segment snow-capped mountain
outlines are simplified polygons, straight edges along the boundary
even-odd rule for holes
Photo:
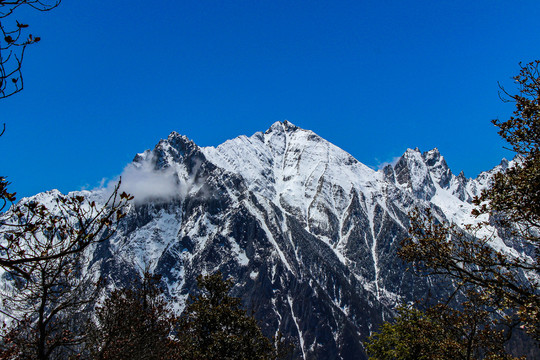
[[[396,254],[400,241],[407,236],[408,212],[417,207],[431,206],[441,219],[461,224],[477,221],[470,216],[472,198],[488,185],[492,174],[509,166],[506,159],[496,168],[473,179],[453,174],[437,149],[422,153],[417,149],[408,149],[396,163],[376,171],[359,162],[346,152],[310,131],[299,128],[287,121],[275,123],[265,132],[230,140],[216,147],[199,147],[189,139],[174,132],[153,149],[137,155],[124,172],[123,187],[137,197],[114,237],[92,249],[92,271],[110,278],[112,283],[121,284],[133,273],[145,268],[162,274],[166,292],[178,311],[182,310],[188,294],[194,287],[197,275],[220,270],[235,281],[234,295],[241,297],[247,309],[253,310],[268,336],[279,331],[296,342],[298,355],[306,359],[366,359],[361,342],[386,319],[391,317],[396,303],[423,297],[429,290],[441,292],[452,290],[436,279],[420,279],[409,273]],[[106,189],[84,194],[97,200]],[[37,195],[42,198],[55,197],[54,192]]]

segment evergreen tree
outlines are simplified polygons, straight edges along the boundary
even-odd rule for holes
[[[146,272],[143,277],[135,280],[131,287],[113,291],[107,299],[97,308],[95,320],[89,323],[87,332],[85,356],[90,359],[101,360],[154,360],[181,359],[177,356],[177,345],[173,340],[171,336],[176,324],[177,319],[168,308],[162,296],[164,292],[158,287],[160,276],[153,276]]]
[[[260,360],[274,359],[287,355],[288,349],[278,351],[271,341],[263,335],[255,319],[247,314],[241,307],[240,299],[230,296],[229,293],[233,285],[231,280],[222,280],[222,273],[218,272],[212,275],[197,277],[199,290],[202,292],[196,297],[191,296],[191,301],[187,306],[180,320],[179,333],[179,345],[182,359],[231,360],[239,360],[243,359]]]

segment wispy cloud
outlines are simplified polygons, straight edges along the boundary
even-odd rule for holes
[[[194,179],[186,175],[180,168],[170,167],[158,170],[154,169],[154,161],[149,157],[140,162],[128,164],[124,169],[121,175],[121,186],[120,190],[133,195],[136,203],[143,203],[149,201],[165,201],[174,198],[185,198],[185,197],[194,184]],[[106,188],[112,191],[118,180],[114,181],[110,181]]]
[[[385,166],[390,165],[394,166],[399,160],[402,157],[400,156],[396,156],[398,157],[393,157],[392,160],[379,163],[376,168],[379,170],[383,169]]]

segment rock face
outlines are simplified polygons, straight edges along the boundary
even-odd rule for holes
[[[181,311],[198,275],[219,270],[235,280],[234,295],[241,297],[247,309],[252,310],[270,337],[279,331],[296,343],[296,355],[305,359],[366,359],[361,342],[386,319],[391,318],[396,302],[420,298],[435,285],[437,291],[450,291],[444,284],[433,285],[434,281],[414,277],[396,255],[399,242],[408,234],[408,212],[417,206],[434,208],[441,219],[461,224],[470,222],[471,200],[488,183],[492,173],[509,165],[505,161],[497,168],[474,179],[453,175],[437,148],[422,154],[418,149],[406,151],[395,165],[376,171],[360,163],[349,154],[309,131],[301,129],[286,121],[273,124],[265,133],[259,132],[250,137],[241,136],[216,147],[201,148],[185,137],[173,132],[153,149],[136,156],[131,166],[132,174],[152,174],[146,182],[138,183],[145,191],[132,206],[114,237],[92,249],[92,270],[120,285],[136,272],[145,268],[163,275],[163,284],[176,309]],[[157,187],[171,190],[167,192],[154,191]],[[85,194],[98,198],[98,192]]]

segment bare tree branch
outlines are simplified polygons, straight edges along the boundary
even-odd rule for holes
[[[39,11],[45,12],[54,9],[60,4],[61,0],[46,1],[34,0],[16,0],[12,1],[0,1],[0,99],[7,98],[18,93],[23,90],[24,86],[22,70],[22,66],[25,52],[27,46],[38,43],[42,38],[31,34],[25,35],[29,25],[18,21],[13,22],[10,17],[20,6],[27,6]]]

